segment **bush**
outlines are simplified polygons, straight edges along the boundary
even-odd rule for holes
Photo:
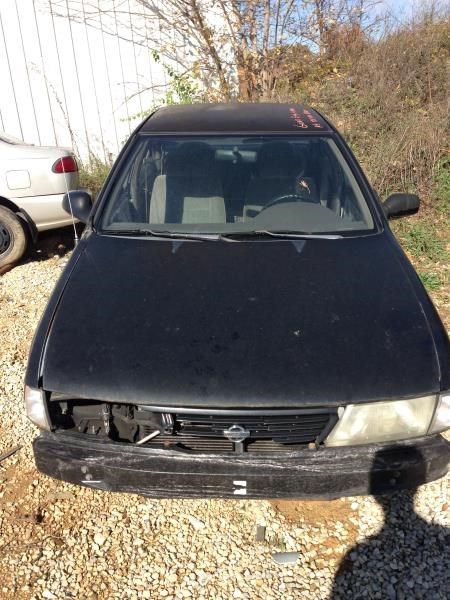
[[[109,173],[112,165],[104,162],[97,157],[91,157],[91,162],[81,165],[80,172],[80,186],[83,187],[88,188],[94,200],[95,200]]]
[[[436,291],[440,289],[442,285],[441,277],[436,273],[432,272],[419,272],[420,279],[426,288],[430,291]]]
[[[358,45],[354,52],[351,46],[335,50],[333,57],[305,57],[304,77],[301,81],[287,78],[280,86],[278,100],[305,102],[317,108],[329,116],[346,138],[365,169],[374,187],[382,198],[393,191],[417,192],[428,207],[437,208],[448,197],[450,177],[443,167],[450,136],[450,126],[448,116],[448,62],[450,58],[450,39],[448,35],[448,20],[435,21],[425,18],[401,29]],[[286,66],[286,73],[299,73],[299,68]]]
[[[450,158],[447,158],[440,161],[436,169],[433,187],[434,189],[434,195],[436,199],[436,209],[445,217],[449,218],[450,214]]]
[[[425,257],[434,262],[444,261],[448,256],[441,238],[437,237],[436,228],[430,223],[423,222],[415,224],[409,228],[404,236],[404,241],[406,249],[415,257]]]

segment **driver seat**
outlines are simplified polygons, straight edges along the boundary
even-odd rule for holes
[[[243,213],[244,220],[251,218],[261,210],[261,208],[277,197],[295,192],[295,158],[291,143],[284,141],[273,141],[262,144],[259,150],[257,158],[257,175],[250,180],[247,190]]]

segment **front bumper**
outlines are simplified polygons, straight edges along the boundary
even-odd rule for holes
[[[249,454],[228,456],[188,454],[175,451],[149,449],[127,444],[103,440],[82,434],[52,433],[43,432],[34,442],[35,463],[40,471],[55,478],[97,489],[135,493],[151,497],[290,498],[331,498],[368,494],[379,494],[401,489],[412,488],[446,475],[450,459],[450,444],[442,436],[438,435],[392,444],[377,444],[366,446],[308,449],[276,456],[253,455]]]

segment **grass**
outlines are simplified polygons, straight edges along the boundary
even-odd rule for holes
[[[438,273],[432,272],[418,272],[419,276],[422,282],[426,288],[430,291],[437,291],[441,288],[442,284],[441,278]]]
[[[437,210],[449,220],[450,220],[450,158],[447,158],[440,161],[436,170],[434,181],[435,185],[436,205]]]
[[[408,228],[404,234],[403,239],[406,248],[415,258],[424,257],[435,263],[443,261],[449,256],[442,241],[438,236],[436,230],[432,223],[425,221],[418,222]]]

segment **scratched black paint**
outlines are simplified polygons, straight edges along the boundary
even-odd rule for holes
[[[411,282],[399,263],[399,257],[386,234],[353,239],[306,241],[301,253],[288,241],[228,243],[224,242],[184,242],[174,255],[171,241],[109,237],[91,234],[69,280],[51,326],[42,371],[44,389],[100,399],[188,406],[251,407],[274,406],[287,407],[302,404],[340,404],[431,393],[439,390],[439,363],[427,320]]]
[[[376,460],[380,445],[320,450],[314,453],[306,449],[294,456],[258,458],[254,456],[207,456],[183,455],[174,451],[159,451],[101,440],[87,440],[85,436],[45,433],[33,442],[38,469],[53,477],[96,489],[136,493],[152,497],[205,497],[258,498],[332,498],[372,493],[384,493],[419,485],[445,475],[449,458],[449,444],[440,435],[384,446],[384,461]]]

